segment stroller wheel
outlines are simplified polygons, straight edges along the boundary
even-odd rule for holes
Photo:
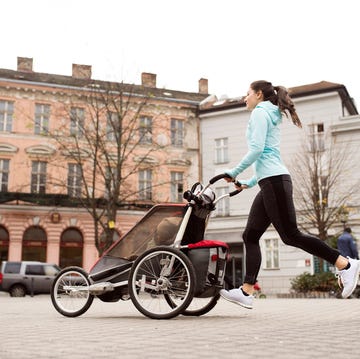
[[[172,318],[182,313],[192,301],[195,289],[195,275],[193,266],[189,259],[179,250],[168,247],[155,247],[145,252],[137,258],[132,267],[129,276],[129,292],[132,301],[137,309],[144,315],[154,319],[167,319]]]
[[[212,297],[202,298],[200,298],[194,297],[192,301],[185,311],[183,311],[182,315],[187,316],[199,316],[203,315],[207,313],[215,307],[220,297],[220,295],[218,294]]]
[[[203,298],[198,297],[194,297],[190,304],[182,313],[182,315],[187,316],[199,316],[203,315],[207,313],[215,307],[220,297],[219,293],[216,296]],[[176,304],[168,297],[167,299],[170,305],[176,306]]]
[[[51,300],[56,310],[61,314],[68,317],[76,317],[86,312],[93,302],[94,296],[90,294],[88,289],[90,284],[87,273],[81,267],[67,267],[58,273],[53,283],[51,291]]]

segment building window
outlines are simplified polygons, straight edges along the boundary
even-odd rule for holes
[[[219,139],[215,139],[215,163],[218,164],[224,163],[228,162],[228,138],[221,138]]]
[[[140,171],[139,172],[139,196],[140,200],[152,200],[152,171],[150,170],[142,170]]]
[[[44,194],[46,190],[46,177],[47,163],[42,161],[34,161],[32,162],[31,183],[31,193],[35,193]]]
[[[145,117],[140,117],[139,132],[139,142],[142,144],[151,144],[152,142],[152,118],[143,116]]]
[[[1,192],[7,192],[8,190],[9,169],[10,160],[6,159],[0,159],[0,188]]]
[[[226,197],[217,202],[216,206],[215,215],[216,216],[220,217],[229,216],[230,212],[230,197]],[[218,198],[223,195],[229,193],[229,188],[227,187],[219,187],[215,189],[216,193],[216,198]]]
[[[268,269],[278,269],[279,267],[279,241],[276,237],[275,239],[265,239],[265,268]]]
[[[184,189],[183,182],[183,173],[181,172],[171,172],[171,201],[174,202],[182,202],[183,200],[183,187]]]
[[[71,197],[77,197],[77,198],[81,197],[82,172],[81,166],[82,165],[69,163],[68,166],[68,184],[67,182],[68,190],[68,195]]]
[[[324,151],[325,149],[325,139],[324,126],[323,122],[318,124],[313,124],[309,125],[310,139],[310,146],[309,151],[311,152],[315,152]]]
[[[70,135],[80,137],[83,135],[85,119],[85,112],[83,108],[72,107],[70,111]]]
[[[171,145],[178,147],[182,147],[183,146],[184,134],[184,121],[182,120],[175,119],[171,119]]]
[[[50,105],[40,104],[36,104],[35,107],[35,124],[34,133],[37,134],[47,134],[49,130],[50,107]]]
[[[106,132],[106,136],[107,140],[111,141],[115,141],[116,139],[116,137],[115,132],[118,127],[119,118],[117,113],[113,112],[108,112],[107,115]]]
[[[5,101],[0,101],[0,131],[12,132],[12,124],[14,108],[14,104],[13,102]]]
[[[331,271],[331,264],[328,262],[319,258],[320,257],[313,256],[313,259],[314,273],[318,273],[327,272]]]

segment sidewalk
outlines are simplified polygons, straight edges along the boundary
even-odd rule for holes
[[[73,359],[98,358],[110,359],[125,358],[183,358],[282,358],[337,358],[342,354],[345,359],[359,358],[360,344],[360,299],[354,299],[257,299],[253,310],[247,310],[221,299],[214,309],[202,317],[187,317],[181,316],[168,320],[158,320],[148,319],[138,312],[131,302],[104,303],[96,299],[86,314],[76,318],[66,318],[57,313],[52,306],[50,297],[46,295],[21,298],[11,298],[1,292],[0,297],[0,358],[5,359],[46,359],[69,358]]]

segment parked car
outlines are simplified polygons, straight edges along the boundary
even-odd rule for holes
[[[2,291],[9,292],[10,296],[15,297],[22,297],[27,294],[34,295],[32,294],[50,293],[51,287],[55,277],[61,268],[54,264],[32,261],[3,261],[1,266],[0,277],[0,290]]]

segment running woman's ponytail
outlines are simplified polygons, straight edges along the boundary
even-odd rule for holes
[[[250,86],[255,92],[262,91],[263,96],[265,101],[270,101],[275,105],[279,107],[280,111],[286,115],[287,117],[291,117],[292,121],[297,127],[301,128],[302,124],[298,116],[293,102],[288,93],[287,88],[280,86],[274,86],[269,82],[261,80],[253,82]]]

